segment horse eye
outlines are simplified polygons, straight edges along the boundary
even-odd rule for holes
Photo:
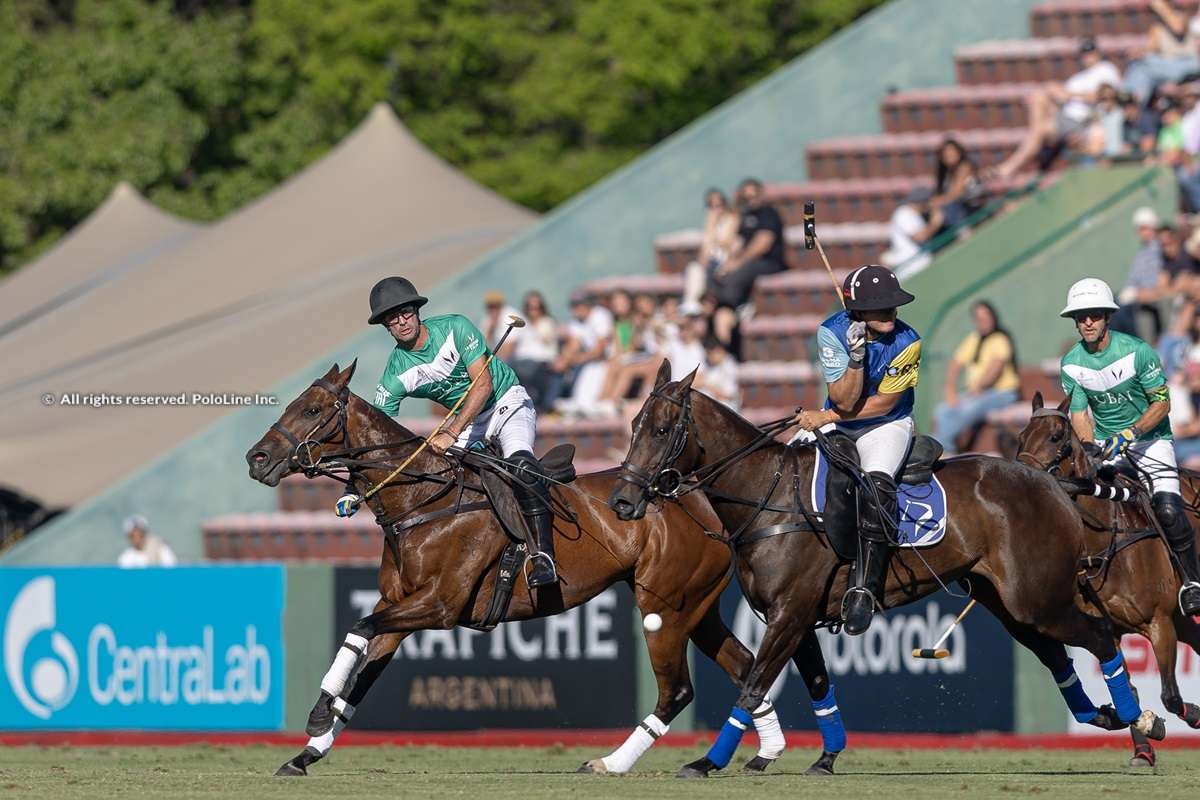
[[[668,431],[668,427],[662,426],[664,427],[657,427],[655,430],[655,436],[663,436],[667,435]]]
[[[1057,431],[1049,437],[1052,442],[1060,442],[1063,438],[1063,434],[1061,431]]]
[[[308,408],[305,413],[309,416],[317,416],[320,412],[320,408],[315,406]]]

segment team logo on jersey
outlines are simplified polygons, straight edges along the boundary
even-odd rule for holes
[[[887,394],[894,394],[916,386],[918,381],[921,352],[921,344],[919,340],[910,344],[894,358],[885,370],[885,374],[879,385],[879,392]]]
[[[388,403],[392,396],[390,392],[382,385],[377,385],[375,396],[374,405],[379,406],[383,406]]]
[[[477,347],[479,343],[478,337],[471,333],[468,338],[466,345],[467,350],[473,349]]]

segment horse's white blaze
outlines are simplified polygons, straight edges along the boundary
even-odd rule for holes
[[[657,739],[669,730],[669,726],[661,721],[656,715],[650,714],[614,752],[600,760],[609,773],[621,774],[629,771],[637,761],[654,743]]]
[[[349,633],[335,657],[334,661],[329,670],[323,678],[320,685],[320,689],[336,697],[341,694],[360,660],[360,655],[366,652],[368,640],[361,636]]]
[[[786,742],[777,713],[769,700],[765,700],[753,713],[754,723],[759,739],[760,745],[757,755],[765,759],[775,760],[782,754],[786,746]]]

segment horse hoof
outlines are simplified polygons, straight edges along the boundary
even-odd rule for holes
[[[274,774],[276,777],[298,777],[307,776],[307,772],[303,763],[299,763],[301,757],[297,757],[284,763]]]
[[[576,771],[577,774],[608,774],[609,772],[602,759],[594,759],[583,763]]]
[[[838,754],[824,751],[818,759],[803,774],[811,776],[831,776],[835,774],[833,767]]]
[[[1128,762],[1128,767],[1136,771],[1154,770],[1155,762],[1156,758],[1153,749],[1147,745],[1138,748]]]
[[[743,767],[743,771],[748,772],[760,773],[764,772],[767,768],[775,759],[767,758],[757,755],[745,763]]]
[[[1155,741],[1160,741],[1164,739],[1166,734],[1165,725],[1165,720],[1157,715],[1152,711],[1148,709],[1143,711],[1133,724],[1134,728],[1148,738]]]
[[[1109,704],[1105,704],[1097,709],[1097,715],[1086,723],[1108,731],[1114,731],[1121,730],[1129,726],[1128,724],[1122,723],[1119,719],[1113,706]]]
[[[322,691],[307,720],[305,732],[311,737],[319,737],[327,733],[332,729],[335,717],[332,707],[333,697],[328,692]]]
[[[690,763],[682,767],[676,774],[676,778],[707,778],[710,771],[716,769],[716,765],[706,757]]]
[[[1183,703],[1183,712],[1177,715],[1189,726],[1194,729],[1200,729],[1200,706],[1190,703]]]

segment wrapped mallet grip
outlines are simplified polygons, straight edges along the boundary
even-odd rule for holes
[[[942,659],[949,656],[949,650],[942,648],[916,648],[912,650],[912,657],[924,659]]]
[[[814,250],[816,233],[815,228],[815,204],[812,200],[804,202],[803,221],[805,242],[805,250]]]

